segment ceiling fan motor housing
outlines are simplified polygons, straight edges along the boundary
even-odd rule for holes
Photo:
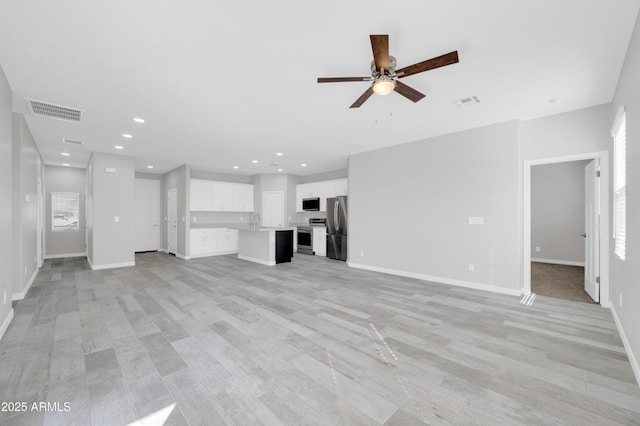
[[[395,77],[395,73],[396,61],[395,57],[394,57],[390,55],[389,58],[389,68],[387,69],[382,70],[384,73],[384,75],[391,77]],[[381,70],[380,70],[376,69],[375,61],[374,59],[371,63],[371,72],[373,77],[376,78],[380,77],[382,74]]]

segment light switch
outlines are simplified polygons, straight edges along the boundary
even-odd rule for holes
[[[105,168],[105,172],[108,173],[114,174],[116,173],[116,169],[114,168]]]
[[[120,220],[119,216],[114,216],[114,222],[118,223]]]
[[[482,217],[473,217],[469,216],[468,219],[468,224],[471,225],[483,225],[484,223],[484,218]]]

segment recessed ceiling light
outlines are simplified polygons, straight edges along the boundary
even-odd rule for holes
[[[282,172],[283,170],[284,169],[280,168],[279,167],[278,172]]]
[[[67,163],[63,163],[62,166],[69,167],[69,164]]]
[[[70,156],[70,153],[64,152],[62,152],[61,155],[64,156]]]
[[[147,165],[147,167],[146,165],[147,169],[152,169],[155,167],[152,165]]]
[[[260,161],[256,160],[252,160],[253,165],[254,164],[256,164]]]
[[[562,103],[560,102],[564,101],[564,98],[553,98],[549,100],[550,103],[555,104]]]
[[[114,146],[114,148],[120,150],[124,149],[124,147],[119,145],[115,145],[117,146]]]
[[[281,152],[277,152],[276,155],[279,156],[283,156],[283,153]]]
[[[139,123],[144,123],[145,121],[144,119],[136,117],[136,118],[133,119],[134,122]]]
[[[125,138],[129,139],[133,137],[131,134],[123,134],[122,136]]]
[[[306,163],[302,163],[301,166],[302,167],[307,167],[307,164]]]
[[[235,165],[237,166],[233,166],[233,169],[239,169],[239,166]]]

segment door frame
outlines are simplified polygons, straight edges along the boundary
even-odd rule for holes
[[[524,161],[523,227],[524,231],[523,242],[523,294],[531,293],[531,189],[531,170],[533,166],[583,160],[600,159],[599,207],[600,215],[600,245],[599,249],[600,269],[600,305],[607,308],[611,307],[610,295],[609,270],[610,218],[609,209],[609,151],[597,151],[599,152],[586,153]]]

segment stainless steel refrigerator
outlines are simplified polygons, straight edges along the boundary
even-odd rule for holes
[[[327,249],[326,253],[328,258],[340,260],[347,260],[347,243],[348,235],[347,212],[347,196],[339,196],[334,198],[328,198],[326,207],[327,217],[326,221],[327,225]]]

